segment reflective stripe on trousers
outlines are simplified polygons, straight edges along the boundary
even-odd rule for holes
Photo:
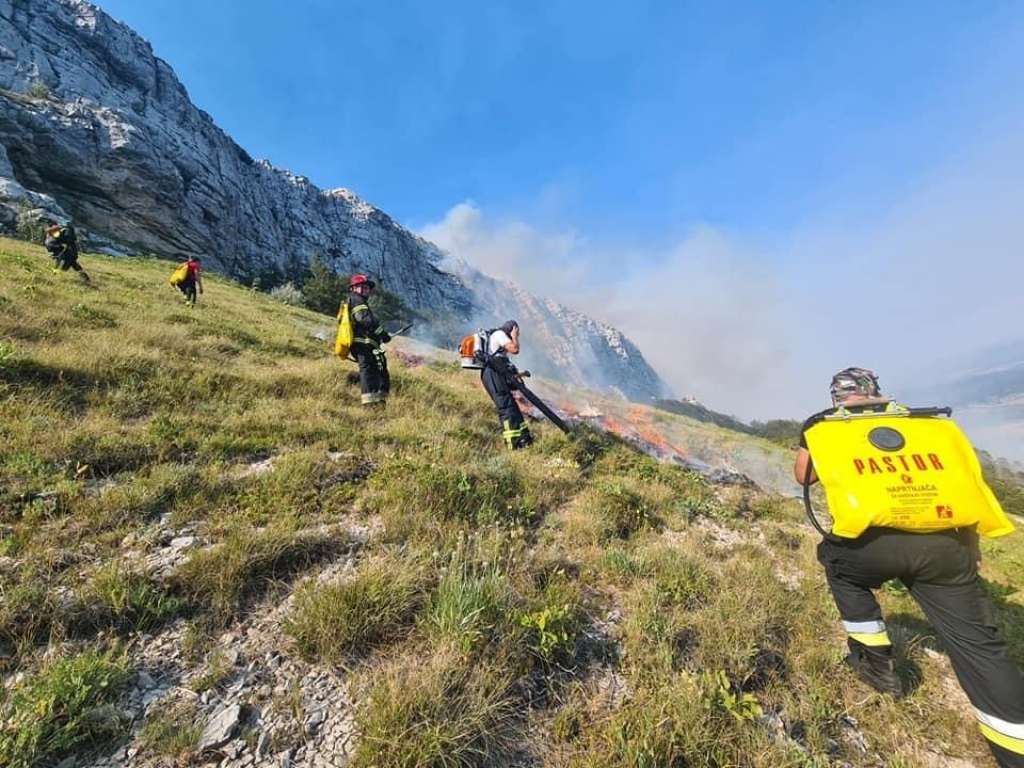
[[[502,423],[504,428],[502,435],[506,444],[509,448],[513,448],[516,440],[521,437],[526,429],[526,425],[524,424],[517,428],[512,427],[510,420],[506,420]]]
[[[843,620],[843,625],[850,638],[857,641],[866,646],[878,647],[892,645],[883,620],[855,622]]]
[[[974,711],[982,733],[988,740],[1013,753],[1024,755],[1024,723],[1013,723],[986,713],[976,707]]]

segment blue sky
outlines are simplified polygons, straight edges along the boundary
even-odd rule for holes
[[[745,416],[797,415],[819,407],[830,372],[849,363],[879,368],[885,382],[914,381],[933,359],[951,359],[1019,336],[1024,232],[1024,4],[1007,2],[629,3],[560,2],[337,2],[326,0],[100,0],[104,9],[145,36],[185,83],[193,99],[248,151],[330,187],[343,185],[483,269],[579,307],[624,328],[680,394],[694,393],[712,405]]]
[[[251,153],[307,175],[322,186],[347,186],[412,226],[436,219],[453,204],[470,198],[485,210],[531,214],[539,195],[555,192],[562,217],[596,236],[660,241],[685,231],[694,221],[767,233],[790,229],[825,204],[836,217],[883,207],[917,177],[1015,108],[1024,78],[1024,8],[1013,3],[786,3],[394,2],[374,3],[319,0],[104,0],[103,8],[144,35],[175,68],[194,99]]]

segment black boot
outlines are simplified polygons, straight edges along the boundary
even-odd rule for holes
[[[898,698],[903,695],[902,684],[895,670],[895,660],[892,654],[892,646],[869,647],[851,639],[848,643],[850,651],[845,660],[859,678],[881,693],[886,693]]]
[[[512,445],[513,450],[523,449],[533,444],[534,439],[528,427],[524,426],[518,437],[514,438]]]

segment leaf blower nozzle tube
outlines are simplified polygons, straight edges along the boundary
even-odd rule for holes
[[[568,435],[570,432],[570,428],[560,417],[523,383],[521,379],[517,381],[516,388],[522,393],[525,398],[544,414],[546,418],[562,431]]]

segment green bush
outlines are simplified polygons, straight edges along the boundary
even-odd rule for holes
[[[27,95],[33,98],[42,99],[50,98],[51,92],[48,86],[43,81],[35,80],[29,87],[27,91]]]
[[[45,225],[32,208],[25,204],[21,204],[16,215],[15,230],[16,237],[21,240],[41,245],[45,239]]]
[[[311,310],[336,317],[341,303],[348,294],[348,280],[334,272],[328,264],[318,256],[314,256],[309,266],[307,274],[301,285],[301,289],[304,305]]]
[[[124,725],[119,712],[111,706],[122,685],[128,681],[129,673],[126,658],[119,648],[103,653],[90,651],[51,663],[35,675],[16,685],[7,700],[0,703],[0,763],[15,768],[28,768],[54,761],[73,750],[105,738],[111,738],[123,730]]]
[[[325,261],[318,257],[314,257],[301,284],[301,300],[306,307],[320,313],[336,317],[342,302],[348,294],[350,276],[337,274]],[[409,308],[400,297],[379,286],[371,293],[368,303],[378,322],[395,324],[399,322],[406,323],[417,319],[418,315]]]

